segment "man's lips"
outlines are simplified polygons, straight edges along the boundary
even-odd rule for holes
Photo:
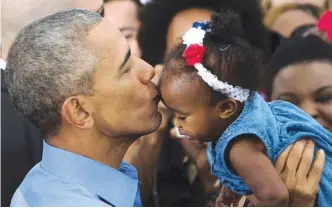
[[[161,97],[159,93],[154,97],[153,101],[157,106],[159,102],[160,102],[161,98]]]

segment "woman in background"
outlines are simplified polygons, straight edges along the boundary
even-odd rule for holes
[[[284,42],[276,51],[271,60],[267,82],[267,92],[271,100],[284,100],[295,104],[318,121],[321,125],[331,132],[332,132],[332,45],[315,36],[311,35],[306,37],[294,37]]]

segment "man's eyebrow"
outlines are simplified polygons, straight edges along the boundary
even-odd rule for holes
[[[124,66],[125,66],[129,59],[131,55],[131,52],[129,48],[126,54],[123,62],[120,66],[119,69],[122,70]]]
[[[130,31],[137,31],[137,29],[132,27],[123,27],[119,29],[121,31],[119,32]]]

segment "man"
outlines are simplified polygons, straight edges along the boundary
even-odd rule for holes
[[[140,194],[138,186],[137,174],[134,168],[125,163],[121,163],[124,153],[130,144],[139,136],[152,132],[158,128],[161,120],[160,116],[156,109],[158,98],[154,98],[155,86],[150,82],[153,75],[153,69],[140,60],[129,55],[127,45],[113,25],[86,11],[77,10],[58,13],[33,23],[22,31],[13,45],[8,59],[7,76],[10,91],[15,105],[27,118],[38,126],[47,137],[44,147],[43,160],[28,175],[14,196],[12,205],[25,206],[98,206],[106,205],[123,206],[140,205]],[[141,89],[138,93],[135,88]]]
[[[90,12],[86,10],[75,9],[53,14],[34,22],[23,29],[16,38],[11,47],[7,60],[6,79],[11,97],[16,108],[42,131],[46,138],[43,144],[43,154],[42,161],[31,170],[15,193],[12,200],[11,206],[141,206],[139,184],[136,169],[122,161],[128,147],[139,137],[157,130],[161,122],[161,115],[156,108],[159,101],[156,86],[150,81],[154,76],[154,69],[143,61],[131,55],[128,44],[125,39],[113,24],[94,12]]]
[[[9,95],[5,81],[4,70],[1,70],[2,88],[2,98],[1,102],[2,118],[2,154],[1,160],[2,168],[2,176],[1,190],[2,188],[1,203],[2,206],[9,206],[11,198],[26,174],[37,163],[41,160],[42,144],[44,137],[39,130],[21,115],[17,113],[9,99]],[[77,7],[78,8],[85,8],[98,13],[104,17],[104,8],[102,0],[68,0],[48,1],[44,0],[36,2],[31,2],[31,0],[18,0],[16,1],[4,0],[2,6],[7,9],[3,11],[2,49],[2,57],[6,58],[10,46],[14,38],[20,30],[28,23],[38,18],[64,9]],[[168,115],[161,109],[160,111],[163,116],[163,123],[157,131],[136,141],[127,152],[125,160],[137,168],[141,184],[141,196],[143,204],[147,204],[152,194],[152,190],[153,178],[161,142],[165,134],[164,133],[169,115]],[[157,72],[162,69],[155,68]]]
[[[19,0],[15,1],[6,0],[2,1],[2,13],[2,42],[1,40],[2,51],[0,59],[1,67],[1,110],[2,114],[1,121],[1,170],[1,206],[9,206],[11,198],[21,182],[30,169],[41,160],[43,134],[38,129],[15,110],[12,103],[9,98],[8,90],[5,81],[5,73],[6,59],[9,48],[18,32],[27,24],[32,21],[46,15],[65,9],[77,7],[84,8],[103,14],[103,0],[63,0],[51,1],[43,0],[38,2],[30,0]]]

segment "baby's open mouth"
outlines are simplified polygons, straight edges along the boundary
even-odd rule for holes
[[[179,139],[193,139],[193,138],[187,135],[182,135],[180,132],[178,127],[175,127],[176,137]]]

